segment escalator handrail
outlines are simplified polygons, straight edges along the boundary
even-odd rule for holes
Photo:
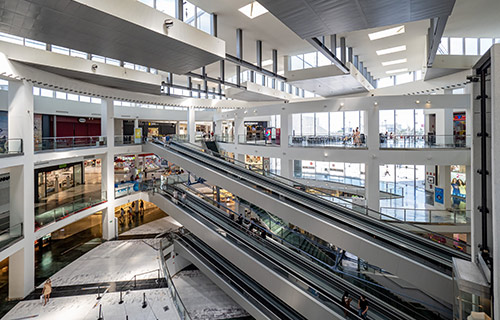
[[[246,164],[239,160],[228,157],[218,153],[216,157],[219,158],[224,158],[230,164],[235,164],[239,163],[238,168],[244,168],[247,166],[255,170],[250,169],[250,171],[258,174],[264,177],[269,177],[275,181],[284,180],[289,182],[293,185],[297,185],[301,187],[311,189],[323,194],[327,197],[334,198],[347,203],[349,205],[360,208],[367,211],[367,213],[363,215],[369,217],[368,211],[372,212],[378,215],[387,217],[389,219],[394,220],[405,225],[409,225],[410,227],[419,229],[423,232],[439,236],[454,242],[456,240],[447,236],[430,230],[418,225],[413,224],[408,222],[371,209],[366,206],[364,206],[347,201],[345,199],[331,195],[317,188],[311,187],[274,173],[270,172],[265,172],[263,169],[251,164]],[[314,194],[306,193],[307,197],[314,197],[321,201],[327,201],[334,206],[340,206],[343,210],[347,210],[358,215],[361,214],[357,211],[346,207],[341,204],[322,198],[319,196]],[[182,145],[189,145],[197,148],[202,152],[203,148],[197,145],[189,143],[182,143]],[[438,243],[422,237],[418,238],[424,239],[435,245]],[[203,152],[213,156],[214,152],[211,150],[207,150],[210,152]],[[382,220],[375,220],[377,221],[387,225],[387,222]],[[406,231],[400,228],[390,225],[393,228],[399,229],[402,231]],[[470,247],[471,245],[465,242],[464,246]],[[448,247],[442,246],[450,249],[454,252],[459,252]],[[468,254],[465,258],[471,258]]]

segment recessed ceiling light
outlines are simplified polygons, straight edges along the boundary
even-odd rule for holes
[[[400,34],[405,33],[405,26],[403,25],[404,26],[400,26],[384,30],[381,31],[368,34],[370,40],[375,40]]]
[[[378,50],[376,51],[377,55],[384,55],[393,53],[398,52],[405,51],[406,49],[406,45],[401,45],[403,46],[399,46],[386,49]]]
[[[401,68],[403,69],[398,69],[392,70],[385,72],[388,74],[392,74],[404,72],[408,72],[408,68]]]
[[[261,5],[261,4],[256,1],[252,1],[251,3],[239,9],[240,13],[241,12],[251,19],[255,18],[259,16],[268,12],[268,10]]]
[[[388,66],[402,63],[406,63],[407,61],[407,59],[405,58],[403,59],[394,60],[390,61],[382,62],[382,66]]]
[[[273,60],[269,59],[269,60],[262,61],[262,66],[266,66],[271,65],[273,64]]]

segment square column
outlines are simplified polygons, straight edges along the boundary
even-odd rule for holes
[[[239,144],[239,136],[245,134],[244,129],[244,127],[243,122],[244,124],[243,118],[237,117],[235,115],[234,124],[234,128],[235,136],[234,138],[235,144]]]
[[[196,128],[195,119],[195,111],[194,107],[188,107],[188,122],[187,120],[188,128],[188,134],[189,142],[191,143],[195,143]]]
[[[369,151],[370,157],[367,163],[365,163],[365,203],[368,208],[376,212],[380,212],[380,196],[379,192],[380,188],[380,178],[378,157],[380,148],[379,131],[379,108],[376,105],[368,110],[360,112],[365,112],[364,120],[363,124],[366,142]],[[373,211],[372,214],[376,214]]]
[[[101,105],[101,134],[107,137],[108,152],[102,157],[102,172],[101,177],[102,187],[102,191],[106,191],[107,203],[107,208],[103,210],[102,219],[102,235],[103,239],[109,240],[116,237],[115,230],[114,201],[115,199],[114,174],[114,105],[112,99],[103,99]]]
[[[23,298],[34,289],[34,243],[35,239],[34,234],[35,223],[34,202],[35,180],[33,176],[34,172],[34,127],[33,114],[34,107],[33,86],[25,81],[9,81],[8,102],[8,117],[9,139],[22,139],[24,155],[19,166],[13,167],[10,171],[10,227],[19,226],[21,222],[24,238],[24,249],[17,252],[9,258],[9,299]],[[12,233],[17,230],[13,228]]]

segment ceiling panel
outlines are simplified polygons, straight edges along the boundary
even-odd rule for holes
[[[260,0],[259,2],[287,26],[303,39],[372,28],[426,19],[441,16],[447,16],[451,14],[455,0],[367,0]]]
[[[83,0],[0,0],[0,31],[11,34],[61,46],[155,68],[179,74],[183,74],[219,60],[224,56],[225,50],[204,50],[197,46],[213,42],[218,49],[223,42],[198,30],[188,30],[184,38],[176,38],[167,34],[162,30],[163,22],[167,16],[134,0],[121,0],[121,2],[107,0],[107,3],[102,3],[102,8],[110,8],[109,11],[98,10],[99,2],[96,6],[94,1],[88,1],[91,5],[82,4]],[[173,26],[184,30],[193,28],[179,22]],[[125,16],[134,17],[134,22],[121,17]],[[113,2],[121,5],[110,6]]]

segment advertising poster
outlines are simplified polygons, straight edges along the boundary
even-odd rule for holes
[[[437,203],[444,204],[444,189],[435,187],[435,202]]]
[[[142,129],[140,128],[135,128],[134,142],[137,144],[140,144],[142,140]]]

